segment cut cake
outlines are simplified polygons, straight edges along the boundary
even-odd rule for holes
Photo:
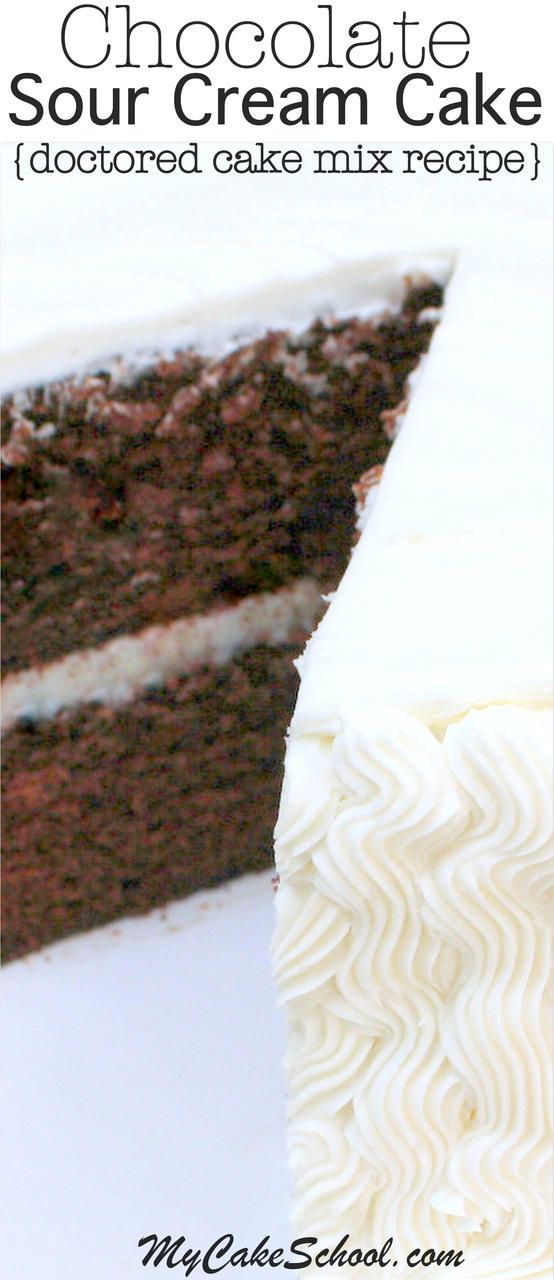
[[[537,184],[500,178],[487,188],[445,177],[406,184],[391,178],[377,190],[353,175],[326,196],[309,176],[289,185],[287,208],[280,211],[267,184],[227,183],[224,228],[217,200],[190,197],[185,243],[179,202],[145,194],[145,228],[127,247],[128,226],[110,260],[114,280],[105,303],[86,255],[96,234],[95,211],[84,199],[86,251],[72,263],[86,296],[86,322],[59,269],[66,333],[55,341],[39,310],[32,341],[10,352],[10,386],[39,386],[83,368],[103,369],[110,353],[136,349],[143,322],[125,314],[125,274],[136,299],[137,247],[157,245],[156,269],[144,275],[150,303],[175,275],[174,299],[183,293],[177,262],[187,263],[189,313],[159,314],[150,328],[153,349],[197,351],[196,336],[211,333],[222,371],[253,336],[306,333],[315,317],[334,313],[333,330],[316,341],[332,345],[384,310],[401,313],[407,278],[449,282],[444,313],[361,537],[338,591],[301,662],[301,688],[289,738],[278,838],[276,976],[287,1016],[290,1141],[296,1228],[331,1250],[347,1235],[350,1250],[380,1251],[390,1236],[397,1277],[412,1274],[414,1261],[436,1276],[460,1253],[470,1280],[547,1280],[551,1266],[550,1175],[549,917],[551,815],[547,758],[552,692],[547,553],[551,545],[549,372],[551,327],[547,268],[548,176],[544,158]],[[14,757],[14,823],[25,804],[55,833],[54,792],[78,829],[83,811],[78,780],[94,773],[78,754],[95,740],[118,741],[109,773],[89,795],[84,833],[99,811],[106,875],[96,896],[107,916],[120,909],[107,885],[118,883],[132,908],[136,886],[119,864],[117,825],[110,827],[110,802],[147,836],[137,852],[150,860],[149,902],[174,891],[164,878],[164,824],[177,841],[184,819],[180,749],[195,766],[188,801],[217,855],[231,832],[237,858],[216,873],[228,874],[247,866],[235,830],[264,857],[278,770],[279,741],[294,695],[289,659],[318,614],[320,589],[334,586],[348,543],[341,507],[317,547],[325,579],[308,587],[299,555],[292,587],[257,546],[254,599],[263,604],[252,627],[252,593],[226,594],[223,636],[182,619],[182,578],[173,602],[164,563],[123,571],[137,644],[128,645],[121,614],[82,606],[94,643],[91,660],[62,656],[88,646],[88,632],[66,611],[68,646],[48,625],[48,604],[39,625],[44,656],[26,627],[8,652],[7,719]],[[74,845],[70,869],[62,849],[52,903],[65,885],[60,917],[49,915],[48,937],[92,921],[80,890],[89,872]],[[78,491],[112,537],[125,497],[116,487],[94,488],[86,456],[67,506]],[[39,427],[29,446],[47,459],[53,440],[50,404],[66,401],[61,387],[16,409]],[[39,943],[32,871],[27,878],[29,932],[12,934],[14,951]],[[278,338],[294,377],[323,373],[305,365],[306,345]],[[356,455],[342,491],[385,451],[384,432],[370,457]],[[207,801],[203,760],[215,760],[225,785]],[[119,378],[115,370],[93,385],[102,415]],[[44,598],[69,575],[52,533],[53,575]],[[124,438],[130,398],[117,389],[114,424]],[[213,456],[208,467],[222,491],[229,491],[227,461]],[[141,752],[159,733],[146,789],[141,784]],[[222,730],[245,743],[243,759],[230,761]],[[200,734],[191,706],[208,707],[207,732]],[[244,413],[227,387],[220,413]],[[253,687],[262,710],[243,727]],[[147,523],[156,506],[151,490],[138,517]],[[34,297],[36,272],[13,299]],[[244,294],[263,284],[269,287],[254,307]],[[153,822],[142,799],[159,789]],[[64,367],[52,371],[52,354],[64,345]],[[217,669],[198,660],[198,644],[209,650]],[[14,445],[29,448],[25,422]],[[160,626],[171,641],[160,660]],[[136,398],[145,404],[152,384],[145,381]],[[79,544],[79,529],[69,528],[69,549]],[[161,573],[159,590],[140,573]],[[186,355],[185,399],[192,394]],[[238,790],[226,770],[239,768]],[[280,655],[266,642],[277,633]],[[379,261],[361,267],[369,250]]]

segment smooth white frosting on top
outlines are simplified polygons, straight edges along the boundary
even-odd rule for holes
[[[544,243],[533,243],[524,220],[514,223],[511,251],[470,248],[461,251],[447,289],[443,316],[415,386],[401,430],[391,452],[372,512],[334,600],[301,662],[302,683],[296,715],[299,721],[330,706],[356,717],[374,705],[413,708],[427,723],[442,723],[471,706],[507,701],[542,707],[550,701],[552,689],[552,395],[550,374],[552,323]]]
[[[401,260],[406,270],[472,246],[485,250],[490,262],[504,248],[508,256],[517,255],[526,243],[543,246],[542,268],[548,276],[551,158],[544,147],[536,183],[530,181],[533,161],[531,147],[524,147],[527,168],[520,176],[502,174],[487,184],[467,175],[404,173],[403,147],[392,147],[389,163],[394,173],[379,178],[361,174],[314,175],[312,146],[301,145],[303,172],[285,177],[234,174],[218,177],[211,169],[214,147],[204,143],[200,148],[201,175],[27,175],[22,183],[16,180],[12,146],[2,146],[3,207],[2,356],[0,386],[10,389],[61,376],[123,354],[146,358],[149,352],[194,342],[208,351],[265,326],[302,325],[323,309],[379,309],[390,302],[386,259]],[[366,285],[366,265],[378,258],[384,266],[385,283]],[[518,223],[526,228],[520,237],[514,230]]]

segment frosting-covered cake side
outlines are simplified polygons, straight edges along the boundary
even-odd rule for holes
[[[365,729],[315,721],[291,737],[277,842],[279,885],[275,970],[289,1025],[290,1159],[295,1188],[295,1228],[329,1246],[348,1232],[352,1246],[366,1250],[392,1236],[399,1267],[416,1246],[463,1253],[469,1276],[536,1280],[550,1276],[551,1096],[550,994],[551,966],[549,895],[552,889],[552,818],[549,802],[551,719],[544,713],[506,706],[471,712],[449,727],[442,741],[414,717],[395,710],[374,713]]]
[[[500,1280],[545,1280],[551,1273],[551,973],[552,819],[551,786],[552,689],[549,552],[551,545],[548,287],[539,263],[523,247],[520,258],[462,253],[449,288],[444,312],[362,535],[341,585],[299,664],[302,680],[288,743],[276,848],[279,884],[274,955],[276,979],[288,1022],[287,1068],[295,1229],[329,1248],[349,1234],[349,1249],[379,1249],[390,1236],[397,1277],[412,1275],[417,1249],[464,1255],[464,1276]],[[428,1254],[425,1274],[440,1276],[445,1269]]]

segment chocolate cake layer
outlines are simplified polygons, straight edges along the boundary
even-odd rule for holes
[[[118,709],[99,707],[61,713],[55,720],[22,724],[7,737],[4,749],[3,960],[8,960],[75,931],[86,929],[122,915],[143,911],[238,874],[270,865],[285,733],[297,689],[293,660],[304,640],[301,634],[279,654],[263,646],[219,670],[206,669]]]
[[[356,319],[328,325],[318,322],[301,335],[272,333],[218,360],[188,352],[158,364],[130,385],[117,384],[108,373],[55,384],[9,401],[4,410],[4,604],[3,662],[11,671],[50,661],[76,648],[102,643],[114,635],[236,601],[251,593],[269,591],[310,572],[326,587],[337,585],[352,541],[352,483],[368,466],[384,461],[389,445],[382,415],[401,401],[407,377],[428,345],[434,324],[418,318],[423,309],[440,304],[440,288],[412,289],[401,313],[379,323]]]
[[[408,376],[429,344],[442,291],[432,286],[410,291],[402,312],[379,322],[357,319],[327,325],[319,321],[302,335],[272,333],[218,360],[183,352],[126,385],[107,372],[13,397],[5,409],[4,662],[13,673],[35,667],[155,625],[154,681],[166,623],[209,614],[214,629],[218,610],[248,599],[258,604],[269,594],[300,579],[333,590],[344,569],[354,537],[354,481],[360,501],[386,456]],[[17,721],[4,741],[3,958],[12,958],[63,936],[156,906],[239,873],[271,864],[284,735],[292,711],[296,683],[293,662],[307,635],[294,624],[275,637],[263,620],[255,647],[221,666],[198,666],[147,694],[135,687],[126,706],[110,706],[103,676],[94,685],[92,706],[76,678],[72,709],[33,710],[33,720]],[[132,684],[127,646],[120,681]]]

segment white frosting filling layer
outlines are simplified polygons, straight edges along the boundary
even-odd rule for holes
[[[313,627],[322,611],[322,597],[317,584],[312,579],[302,579],[279,591],[247,597],[237,605],[147,628],[136,634],[123,635],[97,648],[77,651],[55,662],[6,677],[2,685],[2,733],[7,732],[21,718],[36,719],[53,717],[62,709],[90,703],[116,706],[129,701],[147,689],[163,685],[170,679],[186,675],[201,667],[223,665],[239,654],[260,645],[279,646],[300,629],[305,633]]]
[[[280,874],[274,959],[281,1001],[286,1007],[289,1026],[288,1060],[291,1162],[295,1188],[295,1229],[333,1243],[349,1231],[352,1244],[366,1249],[393,1236],[398,1277],[413,1274],[402,1262],[413,1247],[464,1251],[464,1276],[499,1280],[545,1280],[551,1273],[551,1094],[550,917],[553,869],[550,785],[551,716],[508,706],[472,712],[448,728],[442,741],[416,719],[393,709],[371,714],[362,729],[340,719],[306,721],[291,736],[277,837],[277,861]],[[428,1267],[425,1274],[442,1275],[444,1268]]]

